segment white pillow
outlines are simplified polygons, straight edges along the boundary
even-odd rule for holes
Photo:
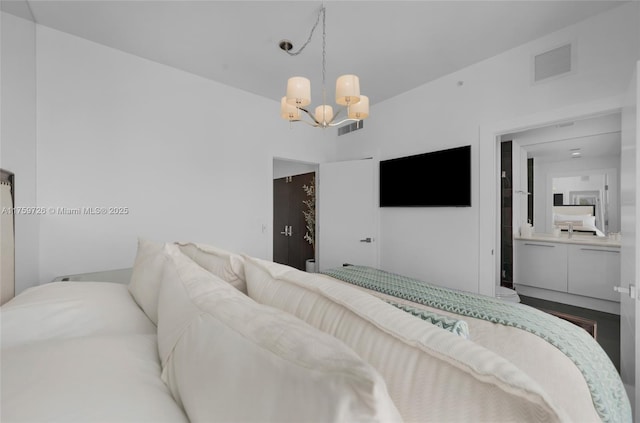
[[[162,376],[177,402],[182,405],[191,421],[252,422],[393,422],[402,420],[388,395],[384,382],[379,374],[340,341],[317,330],[291,315],[271,307],[258,304],[225,282],[200,267],[178,251],[176,246],[167,245],[168,258],[166,276],[163,281],[160,295],[158,337],[162,350],[161,355],[166,356]]]
[[[581,224],[585,227],[591,228],[595,228],[596,227],[595,222],[595,216],[586,216],[583,220],[583,224]]]
[[[166,244],[163,250],[163,254],[166,259],[164,263],[163,276],[158,301],[158,311],[160,317],[158,327],[158,348],[160,360],[164,368],[176,344],[188,325],[201,313],[197,307],[178,307],[185,294],[181,291],[174,297],[171,287],[182,291],[187,289],[185,284],[189,283],[189,297],[195,297],[203,293],[207,293],[216,288],[219,278],[197,264],[182,252],[176,245]]]
[[[164,243],[158,243],[139,237],[138,242],[137,252],[132,271],[132,275],[128,287],[131,294],[137,303],[156,326],[158,319],[157,312],[158,296],[165,257],[163,253]]]
[[[244,271],[244,264],[242,256],[238,255],[217,247],[198,243],[188,242],[176,242],[182,252],[189,257],[199,265],[215,275],[228,282],[241,291],[246,294],[246,285]]]
[[[483,347],[423,321],[365,292],[337,281],[325,275],[302,272],[289,267],[245,256],[245,268],[249,296],[259,302],[276,307],[293,314],[314,326],[343,341],[381,373],[385,379],[390,395],[405,421],[547,421],[563,420],[565,413],[557,407],[537,383],[508,361]]]

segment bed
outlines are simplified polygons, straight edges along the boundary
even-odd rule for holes
[[[357,287],[392,303],[405,305],[417,315],[422,311],[440,314],[463,320],[468,326],[468,336],[475,342],[508,359],[533,378],[564,405],[571,415],[573,421],[593,421],[594,413],[603,421],[631,421],[631,409],[623,384],[615,367],[605,352],[587,331],[564,320],[522,304],[508,302],[468,292],[458,291],[400,275],[364,266],[346,265],[340,268],[325,270],[323,274]]]
[[[140,239],[133,268],[98,274],[61,276],[57,281],[27,290],[0,308],[2,327],[2,386],[0,410],[2,421],[268,421],[477,422],[515,421],[632,422],[631,408],[618,374],[603,350],[585,331],[565,321],[526,306],[446,288],[372,268],[352,265],[312,274],[258,258],[192,242],[158,243]],[[122,283],[108,282],[112,275]]]
[[[553,225],[560,228],[563,231],[568,231],[570,226],[574,232],[590,234],[601,237],[606,236],[596,225],[596,205],[563,205],[561,206],[553,206]]]

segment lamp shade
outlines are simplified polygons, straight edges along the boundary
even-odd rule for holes
[[[369,100],[367,96],[361,94],[359,103],[350,105],[349,108],[348,117],[352,119],[359,119],[361,120],[367,118],[369,115]]]
[[[336,81],[336,103],[342,105],[350,105],[358,103],[360,99],[360,89],[358,76],[354,75],[341,75]]]
[[[331,106],[327,105],[323,105],[316,107],[315,111],[315,115],[314,115],[316,120],[321,123],[330,123],[333,118],[333,109]]]
[[[305,106],[311,103],[311,90],[310,83],[309,79],[302,77],[292,77],[288,79],[286,97],[288,104],[295,105],[299,107]]]
[[[295,106],[288,104],[286,96],[281,98],[281,117],[286,120],[292,121],[296,121],[300,120],[300,116],[299,109]]]

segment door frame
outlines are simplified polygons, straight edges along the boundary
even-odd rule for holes
[[[621,206],[621,230],[630,215],[634,221],[631,233],[625,232],[622,241],[622,248],[621,287],[628,287],[630,292],[621,294],[621,340],[628,339],[625,335],[632,333],[634,337],[633,342],[627,343],[621,343],[621,368],[623,381],[631,379],[630,384],[625,383],[625,388],[630,399],[634,417],[637,418],[640,408],[640,389],[638,385],[640,378],[640,343],[640,297],[631,290],[631,285],[638,286],[640,271],[640,261],[637,255],[640,238],[639,224],[640,210],[637,203],[640,196],[640,137],[638,133],[640,118],[640,110],[637,105],[640,97],[640,61],[637,61],[631,82],[626,95],[622,119],[622,150],[630,145],[625,142],[625,137],[630,129],[627,125],[630,123],[633,128],[632,136],[633,152],[633,174],[628,173],[627,169],[621,166],[620,194]],[[631,175],[635,184],[631,202],[624,193],[626,187],[623,183],[622,178],[626,179]],[[627,368],[624,363],[629,360],[633,360],[634,369]],[[633,261],[625,263],[625,258],[630,255],[632,249]],[[633,210],[625,212],[625,205],[630,205]],[[633,355],[629,348],[623,348],[629,344],[633,345]]]
[[[573,105],[558,109],[479,126],[479,209],[478,226],[479,230],[478,269],[478,293],[494,297],[496,288],[500,283],[499,277],[500,259],[498,252],[500,237],[499,212],[500,208],[500,198],[498,194],[498,188],[500,181],[500,164],[499,160],[501,136],[506,134],[544,127],[574,120],[596,117],[621,111],[624,104],[624,96],[620,95],[591,102]]]
[[[273,187],[273,182],[275,178],[275,168],[274,163],[277,161],[287,162],[307,166],[314,169],[302,173],[311,172],[315,172],[316,176],[316,211],[318,208],[318,204],[319,200],[318,195],[319,163],[296,159],[293,159],[280,156],[272,156],[270,164],[270,178],[268,188],[268,195],[271,206],[269,209],[269,215],[267,220],[268,224],[263,224],[262,229],[263,232],[268,234],[266,242],[267,242],[266,249],[269,260],[273,260],[273,240],[277,229],[273,227],[273,216],[274,218],[273,207],[274,196]],[[318,262],[318,252],[317,237],[318,229],[316,216],[316,239],[315,258],[317,264]],[[271,230],[266,229],[271,226]]]

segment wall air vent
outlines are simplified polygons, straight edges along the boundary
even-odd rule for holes
[[[569,43],[534,56],[533,61],[533,82],[535,83],[562,75],[569,74],[574,70],[573,55],[573,46]]]
[[[338,128],[338,136],[340,136],[363,128],[363,120],[359,120],[361,121],[354,122],[350,124],[342,126]]]

